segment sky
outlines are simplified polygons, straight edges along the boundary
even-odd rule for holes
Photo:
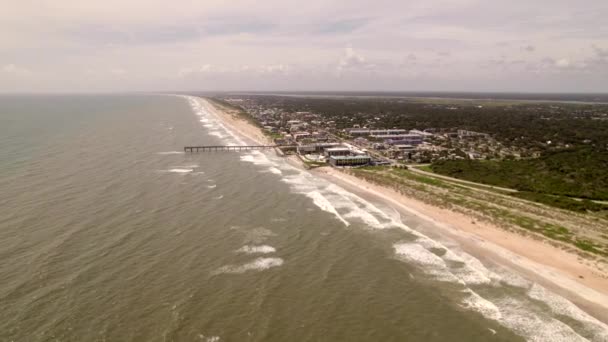
[[[213,0],[0,0],[0,92],[70,92],[215,90],[250,91],[496,91],[519,92],[608,92],[608,0],[602,0],[323,0],[294,1],[290,0],[223,1]]]

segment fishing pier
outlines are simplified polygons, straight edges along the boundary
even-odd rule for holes
[[[206,146],[184,146],[184,152],[188,152],[192,153],[197,152],[216,152],[239,151],[260,150],[264,150],[273,149],[279,147],[283,147],[285,146],[273,145],[250,145],[246,146],[236,145],[210,145]]]

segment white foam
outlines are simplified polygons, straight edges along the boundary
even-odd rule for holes
[[[537,284],[533,284],[527,294],[532,298],[541,301],[548,305],[554,314],[565,316],[569,317],[584,324],[584,329],[595,338],[594,340],[608,341],[608,326],[589,315],[572,303],[564,298],[548,291],[543,287]]]
[[[424,248],[424,247],[416,243],[398,243],[393,245],[396,254],[401,257],[413,263],[430,268],[441,269],[446,269],[445,261],[438,256]]]
[[[466,285],[498,285],[502,282],[515,286],[528,288],[531,283],[508,273],[497,273],[489,270],[478,260],[467,254],[454,249],[450,249],[403,224],[397,214],[397,218],[392,217],[369,202],[346,190],[282,162],[274,162],[268,155],[258,152],[240,156],[242,161],[266,167],[266,171],[280,174],[272,169],[294,172],[282,176],[282,181],[288,184],[294,192],[308,196],[318,208],[334,215],[347,226],[351,223],[345,219],[356,219],[373,228],[386,228],[399,227],[418,238],[414,243],[400,243],[393,246],[397,255],[402,259],[419,266],[423,271],[439,280],[462,284],[469,295],[463,301],[463,306],[481,313],[488,318],[497,320],[532,341],[571,341],[584,340],[566,324],[546,315],[531,311],[523,304],[516,301],[497,301],[491,298],[486,299],[469,289]],[[206,101],[192,98],[189,101],[199,116],[206,119],[214,132],[225,135],[224,139],[232,139],[237,142],[243,142],[229,130],[218,120],[214,119],[214,109]],[[264,269],[281,265],[284,260],[277,258],[259,258],[249,264],[223,267],[221,273],[240,273],[253,269]],[[547,303],[553,311],[581,321],[585,324],[604,329],[603,325],[597,325],[597,321],[590,317],[581,316],[580,308],[575,310],[563,303],[556,305]],[[429,218],[409,208],[405,208],[415,214],[443,227],[448,226]],[[529,294],[531,298],[537,297],[547,301],[541,291],[536,289]],[[432,248],[445,249],[445,253],[440,256],[433,253]],[[569,305],[574,305],[564,300]]]
[[[173,168],[175,169],[166,170],[166,172],[175,173],[189,173],[193,171],[193,169]]]
[[[346,218],[356,218],[362,220],[367,226],[375,228],[383,228],[383,226],[378,219],[368,212],[358,207],[354,206],[351,210],[351,211],[346,214],[345,215]]]
[[[206,186],[211,189],[215,188],[218,186],[215,184],[210,185]]]
[[[514,271],[509,269],[504,266],[499,266],[501,267],[495,266],[492,273],[496,274],[499,279],[500,283],[515,287],[527,289],[531,287],[533,283],[525,279]]]
[[[281,173],[282,175],[282,171],[275,167],[270,167],[269,170],[271,173],[280,175]]]
[[[167,151],[165,152],[159,152],[156,154],[163,155],[168,155],[179,154],[183,154],[186,152],[180,151]]]
[[[264,153],[258,151],[254,151],[250,153],[240,157],[241,161],[249,162],[255,164],[253,165],[268,166],[271,168],[275,168],[276,169],[277,164],[269,159]]]
[[[502,316],[499,322],[504,326],[519,334],[529,341],[575,342],[580,341],[589,341],[579,335],[568,325],[539,311],[532,310],[529,303],[523,302],[512,297],[508,297],[497,301],[494,303],[500,310]]]
[[[464,291],[470,295],[464,299],[463,302],[464,307],[481,313],[484,317],[495,320],[500,320],[502,317],[500,310],[495,304],[482,297],[475,292],[469,289]]]
[[[187,100],[193,111],[198,117],[203,127],[209,129],[208,134],[221,139],[230,144],[235,144],[244,145],[245,143],[233,132],[224,126],[219,118],[217,113],[215,113],[216,110],[207,100],[190,96],[180,96]]]
[[[337,211],[335,207],[318,191],[312,191],[307,193],[306,192],[306,196],[312,199],[314,204],[322,210],[330,213],[337,217],[341,221],[347,226],[351,224],[343,218]]]
[[[217,200],[219,200],[224,198],[224,195],[220,195],[214,198]]]
[[[208,134],[214,136],[215,136],[221,139],[226,137],[225,135],[217,131],[209,131]]]
[[[201,341],[206,342],[218,342],[220,341],[220,337],[218,336],[208,336],[208,337],[202,334],[199,334],[198,336]]]
[[[270,258],[260,257],[249,263],[241,265],[230,265],[224,266],[215,271],[214,274],[238,274],[243,273],[249,271],[260,271],[269,269],[275,267],[281,266],[284,262],[284,260],[280,258]]]
[[[445,261],[446,260],[463,264],[460,267],[456,266],[450,267],[450,271],[458,278],[468,285],[472,285],[491,284],[494,280],[498,281],[500,279],[497,275],[490,271],[477,259],[466,253],[459,251],[447,249],[445,253],[442,257]]]
[[[242,155],[244,156],[240,156],[241,161],[252,162],[253,164],[255,160],[253,156],[251,155]]]
[[[264,245],[256,246],[246,245],[237,250],[237,252],[241,253],[252,254],[264,254],[273,253],[277,250],[273,247],[268,245]]]

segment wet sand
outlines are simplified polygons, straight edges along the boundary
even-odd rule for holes
[[[451,210],[437,207],[399,193],[389,188],[371,183],[330,167],[321,167],[310,172],[331,181],[359,195],[381,201],[394,208],[432,223],[438,229],[424,232],[437,238],[447,238],[458,242],[465,251],[480,259],[502,265],[548,288],[569,300],[602,322],[608,323],[608,275],[588,261],[573,253],[560,249],[542,241],[507,231],[487,222],[481,222],[474,218]],[[260,144],[272,143],[268,137],[264,135],[260,129],[247,121],[215,107],[215,113],[227,126],[247,138]],[[290,164],[303,167],[301,161],[294,157],[287,157]]]

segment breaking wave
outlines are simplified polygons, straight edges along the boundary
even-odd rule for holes
[[[238,253],[253,254],[267,254],[276,252],[276,250],[274,247],[266,245],[254,246],[246,245],[237,250]]]
[[[396,258],[416,267],[425,275],[436,281],[451,283],[461,287],[462,296],[460,304],[463,308],[477,312],[489,319],[494,320],[531,341],[608,341],[608,327],[563,298],[554,294],[510,271],[503,269],[489,269],[479,260],[455,247],[449,247],[403,224],[400,217],[391,216],[387,211],[331,182],[319,178],[304,170],[291,166],[279,157],[256,151],[239,156],[241,161],[253,164],[262,172],[270,172],[281,176],[281,181],[289,185],[292,192],[308,197],[315,206],[334,217],[347,227],[357,224],[368,229],[400,229],[411,235],[411,240],[393,243],[393,251]],[[210,125],[211,132],[220,131],[226,142],[232,144],[245,144],[242,140],[228,129],[213,115],[206,101],[188,98],[195,112],[206,119],[205,125]],[[262,270],[283,265],[283,258],[259,258],[243,265],[230,265],[220,268],[216,273],[241,273],[251,270]],[[238,253],[273,253],[275,248],[267,246],[243,246]],[[484,291],[484,289],[497,289],[507,285],[525,292],[520,295],[504,295],[505,291]],[[569,325],[559,318],[563,316],[578,323]],[[538,309],[539,302],[549,307],[550,311]],[[264,235],[250,243],[258,243],[266,239]]]
[[[279,258],[265,258],[261,257],[254,260],[254,261],[241,265],[230,265],[224,266],[215,271],[213,274],[237,274],[244,273],[248,271],[261,271],[280,266],[284,263],[283,259]]]

